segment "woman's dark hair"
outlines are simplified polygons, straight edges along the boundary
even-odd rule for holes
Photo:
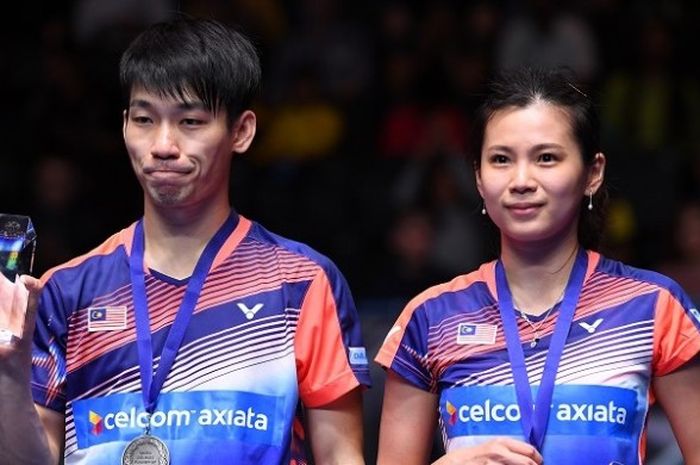
[[[132,90],[136,87],[141,87],[150,92],[185,101],[188,95],[193,94],[212,112],[225,110],[230,125],[246,109],[250,107],[260,85],[261,69],[256,49],[245,36],[233,29],[213,20],[184,18],[173,21],[155,24],[140,34],[122,55],[120,63],[120,82],[127,106]]]
[[[512,107],[524,108],[537,102],[544,102],[561,107],[569,113],[573,135],[579,147],[585,165],[589,166],[594,163],[596,154],[601,152],[600,141],[600,122],[592,101],[576,82],[574,73],[569,68],[536,68],[524,67],[501,72],[488,84],[485,98],[476,113],[472,128],[472,135],[469,142],[468,154],[472,161],[475,170],[480,169],[481,155],[486,126],[491,118],[497,111]],[[587,209],[588,199],[582,199],[578,227],[578,240],[585,248],[596,249],[601,240],[608,194],[604,183],[593,196],[593,210]]]

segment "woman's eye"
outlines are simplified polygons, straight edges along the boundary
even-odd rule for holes
[[[497,164],[504,164],[508,162],[508,157],[504,155],[500,154],[496,154],[491,157],[491,159],[492,163]]]
[[[547,163],[555,161],[556,158],[554,154],[548,153],[544,153],[539,156],[540,161]]]

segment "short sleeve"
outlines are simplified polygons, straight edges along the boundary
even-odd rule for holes
[[[661,376],[671,373],[697,355],[700,350],[700,314],[687,295],[676,286],[669,290],[663,289],[659,292],[655,310],[654,363],[653,370],[655,376]]]
[[[37,311],[36,326],[33,340],[31,389],[35,403],[62,413],[65,411],[66,396],[65,392],[66,370],[66,341],[67,329],[66,314],[58,287],[54,281],[49,279],[45,284],[41,294]]]
[[[429,368],[427,343],[429,326],[424,303],[419,304],[420,300],[414,299],[404,309],[388,333],[374,360],[385,368],[390,369],[409,382],[419,388],[427,391],[434,392],[436,388],[435,378]]]
[[[300,398],[307,407],[318,407],[330,403],[360,385],[370,386],[370,379],[366,351],[363,343],[359,318],[351,295],[346,282],[337,270],[331,268],[330,273],[322,266],[310,284],[303,301],[295,337],[295,348]]]

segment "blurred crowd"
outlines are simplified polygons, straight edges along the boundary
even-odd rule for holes
[[[16,5],[20,12],[2,31],[2,100],[6,102],[0,212],[30,214],[39,233],[35,274],[92,248],[108,235],[135,220],[141,212],[141,194],[128,162],[121,136],[123,102],[117,82],[117,61],[128,41],[147,24],[181,13],[215,18],[240,27],[256,42],[263,60],[264,87],[254,107],[259,121],[257,138],[250,152],[233,162],[232,201],[239,212],[288,237],[304,241],[334,259],[346,276],[366,321],[370,350],[407,300],[424,288],[462,273],[495,256],[497,239],[480,212],[481,205],[464,152],[469,143],[471,118],[486,80],[497,70],[524,63],[568,65],[580,75],[581,89],[600,103],[610,193],[609,214],[603,252],[632,264],[661,271],[679,281],[698,303],[700,297],[700,66],[692,51],[696,46],[700,4],[689,0],[468,1],[330,0],[74,0]]]

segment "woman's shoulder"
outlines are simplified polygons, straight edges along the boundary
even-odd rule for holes
[[[595,268],[595,272],[603,276],[653,286],[667,291],[674,295],[686,294],[678,282],[671,277],[663,273],[648,268],[632,265],[617,259],[608,257],[594,252],[592,254],[597,254],[599,258]]]
[[[474,298],[487,294],[495,281],[494,268],[495,270],[495,261],[482,263],[478,268],[464,274],[458,275],[448,281],[433,285],[418,294],[409,302],[407,306],[418,307],[432,301],[439,300],[452,299],[458,294],[462,300],[472,294]]]

